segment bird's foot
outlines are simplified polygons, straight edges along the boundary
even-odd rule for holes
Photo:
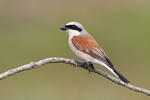
[[[80,62],[82,67],[83,65],[85,69],[87,69],[90,74],[94,69],[94,67],[92,63],[91,62],[83,61],[82,60],[82,64],[79,60],[75,60],[76,63],[75,63],[74,67],[81,66],[77,64],[80,64],[77,62]]]
[[[74,59],[75,63],[75,64],[72,66],[77,67],[79,66],[78,62],[79,64],[79,60]]]
[[[83,66],[85,66],[85,67],[88,71],[90,73],[93,71],[94,67],[92,63],[85,61],[84,63],[83,61]]]
[[[87,68],[87,69],[89,73],[89,74],[93,71],[94,67],[92,63],[89,62]]]

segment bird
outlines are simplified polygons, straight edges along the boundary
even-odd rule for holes
[[[121,73],[116,70],[113,64],[108,57],[104,51],[99,45],[97,41],[90,35],[82,25],[78,22],[72,21],[74,22],[70,22],[59,28],[62,30],[66,31],[68,33],[69,37],[68,41],[70,48],[76,56],[77,56],[83,60],[89,63],[94,64],[98,64],[105,67],[117,77],[125,83],[129,83],[129,82]]]

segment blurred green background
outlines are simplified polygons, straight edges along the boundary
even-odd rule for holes
[[[1,73],[9,69],[35,61],[50,57],[57,57],[76,58],[68,46],[68,36],[66,32],[59,30],[59,27],[71,21],[77,21],[84,25],[86,29],[98,42],[105,51],[120,72],[134,85],[145,88],[150,89],[150,40],[150,0],[79,0],[0,0],[0,71]],[[119,86],[100,76],[93,73],[90,74],[85,70],[79,68],[75,68],[70,65],[62,64],[47,64],[40,68],[23,72],[4,79],[0,81],[0,99],[3,100],[142,100],[150,100],[149,96],[134,92],[123,87]],[[95,66],[111,74],[108,70],[96,64]]]

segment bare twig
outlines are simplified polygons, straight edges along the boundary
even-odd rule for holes
[[[12,69],[0,74],[0,80],[1,80],[7,77],[23,71],[28,70],[35,68],[41,67],[43,65],[49,63],[64,63],[69,64],[80,67],[80,68],[87,69],[91,72],[98,73],[96,74],[101,75],[106,78],[117,84],[125,87],[134,91],[146,94],[150,96],[150,90],[149,90],[142,88],[137,87],[128,83],[129,84],[127,84],[120,80],[108,74],[107,73],[93,67],[90,67],[89,64],[84,64],[86,63],[78,60],[73,59],[61,58],[51,57],[53,58],[49,58],[41,60],[37,62],[32,62],[28,64],[21,66],[20,66],[16,68]]]

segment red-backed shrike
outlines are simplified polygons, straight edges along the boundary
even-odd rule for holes
[[[129,81],[114,68],[114,66],[109,59],[106,54],[100,47],[96,41],[85,29],[80,23],[76,22],[70,22],[68,23],[64,26],[59,29],[64,30],[67,32],[68,32],[69,36],[69,45],[71,49],[75,54],[75,55],[88,62],[94,64],[99,64],[105,67],[109,70],[115,75],[119,78],[126,83],[129,83]]]

